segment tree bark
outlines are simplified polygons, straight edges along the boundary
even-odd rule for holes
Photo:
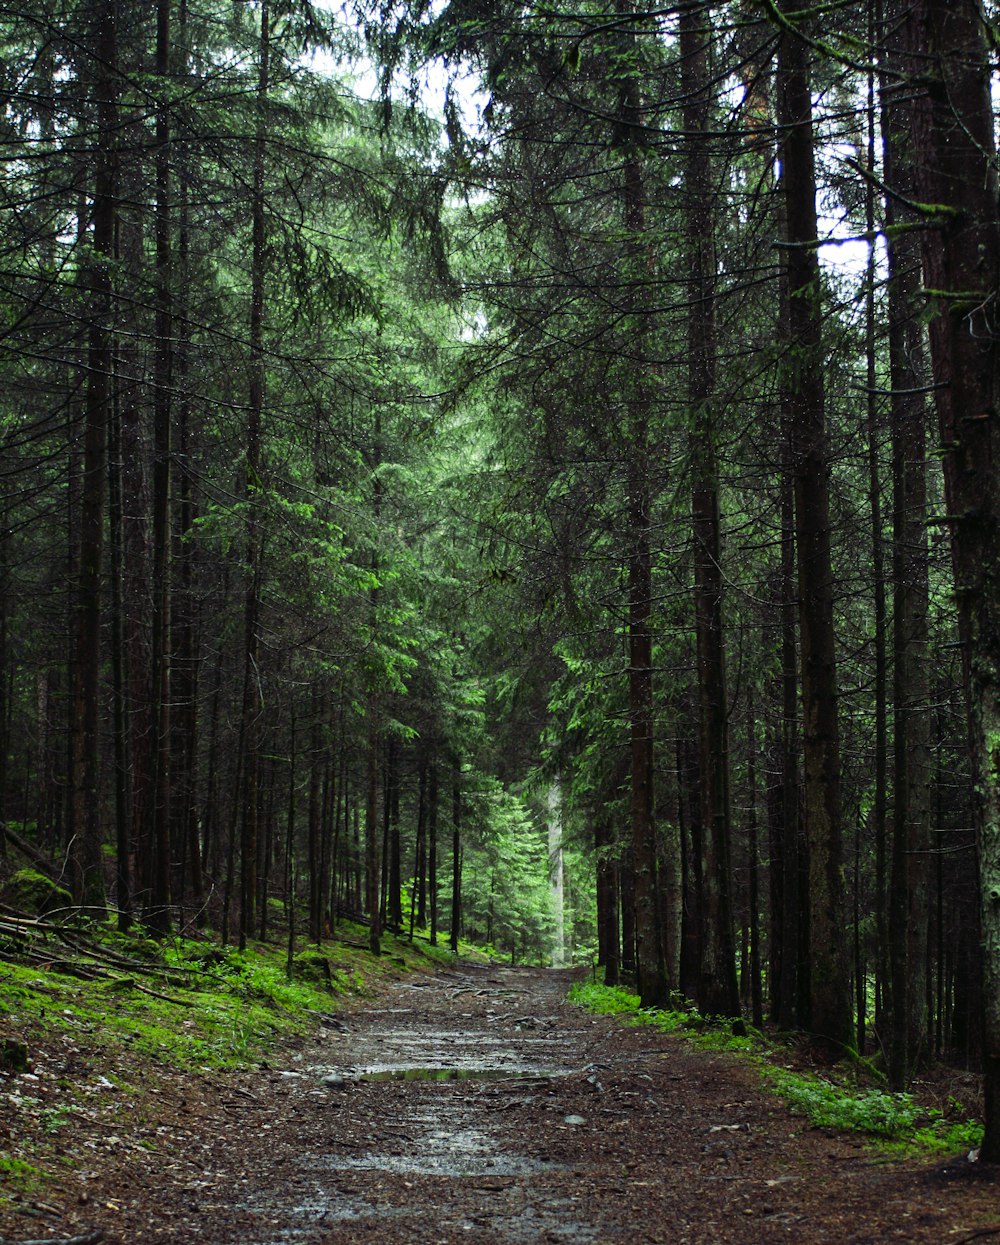
[[[808,896],[809,970],[807,1026],[831,1058],[837,1058],[853,1046],[853,1021],[844,900],[841,820],[841,780],[829,508],[829,453],[825,422],[815,175],[810,77],[806,44],[791,32],[782,33],[778,65],[778,119],[781,130],[782,177],[787,227],[786,265],[788,282],[790,431],[793,459],[802,679],[803,737],[803,807],[808,857]]]
[[[657,853],[654,808],[653,681],[651,506],[649,454],[649,401],[644,339],[650,325],[642,283],[649,266],[649,242],[646,231],[641,141],[643,121],[638,74],[633,62],[636,52],[634,34],[624,34],[618,108],[621,136],[623,217],[626,236],[624,303],[634,329],[634,351],[625,380],[627,466],[628,682],[631,770],[631,826],[636,948],[636,985],[643,1006],[664,1006],[668,997],[660,931]],[[631,0],[618,0],[617,11],[626,22],[631,15]]]
[[[270,86],[270,0],[262,0],[260,14],[259,58],[251,210],[251,276],[249,338],[249,383],[244,475],[244,497],[247,513],[244,613],[244,657],[242,723],[244,759],[242,801],[240,868],[240,950],[245,949],[247,938],[253,930],[257,889],[259,770],[260,764],[258,735],[261,704],[259,661],[259,623],[262,565],[262,534],[259,514],[262,501],[262,418],[265,395],[264,326],[266,221],[265,213],[266,111]]]
[[[995,321],[1000,280],[1000,224],[997,212],[994,124],[983,14],[977,0],[915,0],[907,12],[904,33],[913,71],[911,125],[915,185],[924,218],[920,234],[936,406],[942,446],[946,499],[966,685],[978,853],[984,1013],[985,1131],[981,1157],[992,1162],[1000,1161],[1000,560],[1000,416],[997,409],[1000,355]]]
[[[171,0],[157,0],[155,61],[160,97],[157,102],[155,129],[155,289],[152,511],[152,602],[153,784],[148,839],[152,856],[151,883],[147,915],[151,927],[162,934],[170,929],[171,855],[170,822],[171,776],[170,613],[171,495],[171,391],[173,360],[172,325],[172,275],[169,150],[170,130],[168,98]]]
[[[887,1047],[887,1070],[892,1088],[905,1089],[928,1054],[928,1012],[926,1004],[926,959],[930,799],[930,728],[927,656],[929,591],[926,516],[926,401],[923,369],[924,347],[919,286],[919,245],[913,229],[914,215],[905,206],[916,194],[910,145],[910,88],[897,75],[905,66],[894,39],[887,38],[881,97],[884,179],[892,191],[885,200],[885,233],[889,267],[888,302],[893,476],[893,695],[894,777],[888,945],[890,949],[890,1023]],[[894,31],[904,14],[903,0],[889,0],[885,31]]]
[[[688,400],[693,471],[692,520],[703,848],[700,955],[697,1003],[704,1014],[735,1016],[740,1012],[732,912],[730,847],[731,833],[728,722],[721,558],[719,475],[714,429],[716,252],[712,175],[707,136],[711,124],[710,7],[699,9],[684,8],[679,15],[683,125],[685,136],[686,243],[688,267]]]
[[[453,783],[452,836],[452,894],[450,936],[450,945],[452,952],[458,952],[461,924],[462,880],[461,841],[460,835],[462,804],[462,797],[459,762],[456,758],[456,767]]]
[[[428,790],[428,820],[429,854],[428,875],[430,922],[430,944],[436,946],[438,933],[438,841],[437,831],[438,811],[438,766],[436,755],[430,763]]]
[[[87,277],[91,297],[80,514],[72,732],[73,783],[71,856],[74,896],[81,905],[103,909],[106,900],[103,876],[99,759],[100,753],[101,602],[105,492],[107,465],[107,437],[112,405],[112,335],[113,295],[111,265],[114,248],[117,182],[117,8],[115,0],[95,0],[91,11],[94,41],[94,92],[98,135],[94,184],[92,258]]]

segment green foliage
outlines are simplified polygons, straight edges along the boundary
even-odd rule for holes
[[[871,1089],[855,1092],[822,1078],[778,1068],[768,1068],[765,1073],[765,1080],[793,1110],[806,1116],[814,1126],[860,1132],[882,1141],[894,1143],[892,1148],[903,1151],[950,1152],[975,1148],[982,1139],[982,1124],[973,1120],[949,1121],[941,1110],[916,1103],[912,1095]]]
[[[596,983],[578,983],[571,987],[568,995],[569,1001],[594,1013],[606,1015],[626,1015],[637,1016],[640,1010],[639,1003],[639,996],[623,987],[617,986],[607,986]]]
[[[463,877],[467,880],[463,918],[467,934],[474,941],[483,942],[516,960],[543,963],[549,962],[553,921],[549,883],[549,863],[545,830],[539,827],[524,800],[505,789],[498,781],[480,774],[476,787],[468,795],[470,814],[476,825],[476,837],[466,850],[463,862]]]
[[[705,1049],[749,1052],[759,1048],[761,1037],[753,1031],[748,1035],[733,1033],[733,1026],[705,1019],[691,1003],[674,1010],[639,1007],[639,996],[622,987],[610,987],[595,983],[574,985],[569,994],[569,1000],[596,1013],[626,1016],[628,1023],[651,1026],[665,1033],[683,1033],[697,1045]]]

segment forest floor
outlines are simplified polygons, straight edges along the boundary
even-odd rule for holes
[[[283,1047],[251,1072],[209,1073],[162,1068],[130,1080],[144,1089],[126,1094],[94,1075],[93,1111],[58,1131],[65,1172],[40,1198],[19,1200],[0,1211],[0,1242],[101,1238],[122,1245],[310,1245],[557,1242],[804,1243],[967,1242],[1000,1236],[1000,1186],[991,1170],[967,1163],[887,1158],[854,1136],[813,1129],[762,1088],[754,1069],[735,1055],[698,1050],[680,1038],[587,1013],[564,1002],[571,977],[563,972],[466,965],[382,987],[377,998],[327,1020],[316,1036]]]

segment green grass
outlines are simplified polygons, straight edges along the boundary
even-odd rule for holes
[[[127,957],[153,971],[114,966],[112,976],[85,982],[65,971],[68,962],[99,967],[100,952],[89,960],[53,943],[51,965],[18,963],[16,947],[0,945],[0,1006],[6,1014],[8,1030],[32,1045],[69,1036],[94,1053],[123,1048],[177,1067],[220,1068],[238,1066],[263,1056],[277,1041],[314,1026],[317,1014],[336,1010],[339,1001],[364,995],[381,979],[452,962],[451,951],[386,935],[383,939],[384,954],[377,958],[356,944],[368,940],[365,928],[345,924],[339,932],[344,940],[301,949],[295,960],[293,979],[286,976],[287,949],[274,944],[252,944],[245,954],[207,939],[167,939],[162,944],[139,934],[124,937],[109,927],[90,927],[87,932],[109,956]]]
[[[691,1042],[704,1049],[750,1052],[760,1049],[762,1036],[741,1022],[739,1026],[744,1032],[734,1033],[732,1027],[706,1019],[692,1006],[675,1010],[640,1007],[639,997],[622,987],[609,987],[594,983],[579,983],[571,988],[568,997],[570,1001],[595,1013],[622,1016],[627,1023],[650,1026],[667,1033],[683,1033]]]
[[[570,1001],[594,1013],[621,1017],[627,1023],[653,1026],[661,1031],[678,1034],[702,1049],[733,1051],[751,1057],[759,1068],[764,1084],[794,1112],[803,1116],[814,1126],[860,1133],[890,1152],[905,1154],[947,1154],[978,1147],[984,1126],[976,1120],[947,1118],[942,1111],[919,1104],[912,1095],[859,1086],[857,1077],[871,1071],[861,1060],[844,1073],[856,1081],[840,1083],[817,1075],[776,1067],[771,1061],[788,1054],[767,1043],[762,1034],[750,1029],[747,1036],[733,1035],[731,1024],[705,1019],[693,1008],[678,1011],[640,1008],[638,996],[620,987],[607,987],[593,982],[575,985],[569,992]],[[951,1103],[950,1116],[962,1113],[961,1103]]]
[[[0,1209],[11,1204],[15,1198],[29,1197],[44,1188],[49,1175],[42,1169],[12,1155],[7,1151],[0,1150]]]

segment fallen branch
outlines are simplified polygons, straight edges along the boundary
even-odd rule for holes
[[[957,1239],[956,1245],[960,1245],[989,1236],[1000,1234],[1000,1224],[996,1224],[991,1226],[982,1228],[974,1231],[962,1237]]]
[[[50,1238],[16,1241],[11,1238],[0,1238],[0,1245],[95,1245],[104,1239],[104,1232],[100,1228],[89,1233],[69,1238]]]
[[[192,1001],[168,995],[145,986],[140,983],[135,981],[131,981],[131,987],[139,991],[152,997],[157,998],[177,1006],[189,1007],[194,1006]],[[119,981],[128,980],[119,978],[112,978],[112,980]]]

